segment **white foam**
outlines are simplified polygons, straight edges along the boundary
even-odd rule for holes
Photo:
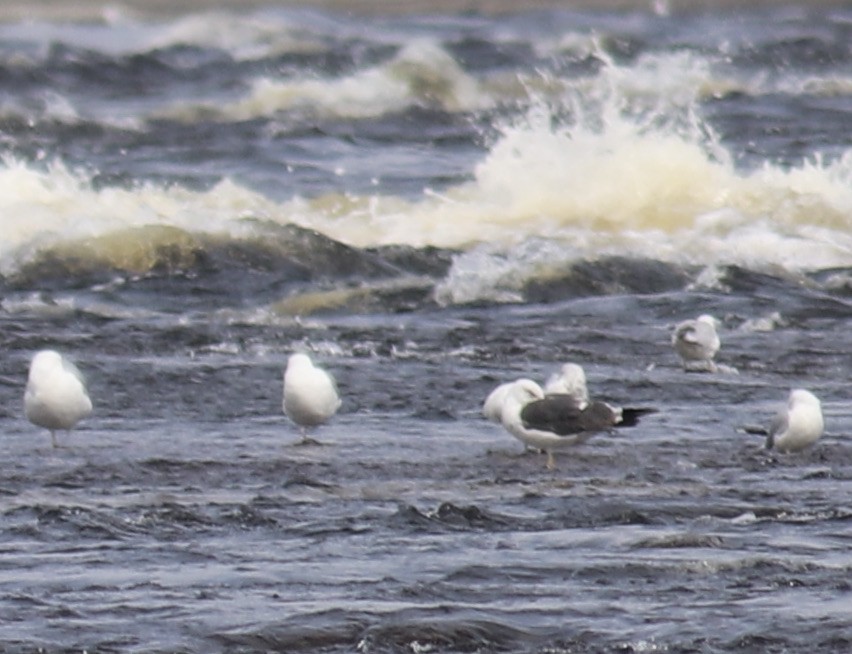
[[[588,95],[569,90],[558,105],[550,99],[534,103],[526,114],[499,128],[499,134],[473,172],[473,180],[434,193],[426,189],[420,198],[343,193],[275,200],[227,179],[205,192],[147,184],[131,188],[92,188],[89,172],[70,170],[60,162],[40,168],[6,158],[0,167],[0,209],[4,216],[4,241],[0,246],[0,272],[13,269],[39,248],[72,239],[95,238],[129,228],[153,225],[176,228],[190,235],[197,232],[243,235],[252,229],[240,220],[252,216],[277,223],[295,223],[356,247],[400,244],[457,248],[462,251],[438,294],[444,302],[516,298],[525,281],[578,259],[622,255],[713,267],[732,263],[754,268],[776,265],[792,271],[852,266],[852,148],[836,159],[814,158],[792,168],[768,163],[753,171],[738,168],[696,111],[699,84],[687,81],[684,92],[667,104],[653,95],[622,92],[628,72],[612,64],[592,80]],[[391,63],[370,72],[388,78],[394,65],[440,69],[454,99],[465,98],[469,77],[458,82],[441,49],[427,42],[414,44]],[[691,61],[673,58],[638,64],[658,71],[663,64],[682,71]],[[477,88],[461,104],[484,100]],[[651,76],[631,82],[649,90]],[[411,71],[402,74],[411,83]]]
[[[86,171],[71,170],[60,162],[50,163],[42,170],[10,158],[4,158],[0,167],[0,211],[4,216],[4,238],[0,246],[0,272],[7,274],[32,257],[40,249],[73,241],[82,242],[132,228],[161,226],[191,233],[196,232],[237,234],[246,230],[239,220],[246,216],[261,216],[277,211],[276,205],[261,195],[226,180],[206,192],[197,192],[177,187],[164,187],[148,184],[129,189],[113,187],[94,189]]]
[[[292,110],[307,111],[325,115],[349,118],[366,118],[402,110],[407,107],[421,105],[438,107],[451,112],[471,111],[492,106],[495,102],[484,85],[466,73],[447,51],[431,40],[415,39],[408,43],[389,61],[340,77],[261,77],[254,80],[245,96],[223,106],[220,102],[193,106],[181,103],[165,111],[166,116],[193,121],[199,113],[215,116],[222,120],[247,120]]]

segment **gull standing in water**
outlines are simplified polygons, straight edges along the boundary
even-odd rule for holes
[[[92,412],[92,404],[86,388],[83,375],[75,365],[56,351],[50,350],[41,350],[33,358],[30,365],[24,400],[25,413],[28,420],[34,424],[49,430],[53,448],[59,447],[56,438],[56,431],[60,429],[70,431],[83,418]]]
[[[780,410],[771,423],[768,429],[749,427],[745,431],[766,435],[766,449],[774,449],[785,453],[796,452],[802,450],[814,443],[820,438],[824,430],[824,423],[820,401],[814,394],[804,389],[794,389],[789,393],[787,404]]]
[[[560,394],[540,396],[537,384],[524,380],[518,380],[509,388],[502,409],[502,425],[514,436],[527,445],[543,450],[547,453],[547,469],[555,468],[554,450],[584,442],[597,432],[618,428],[635,426],[642,415],[657,412],[651,408],[617,408],[598,400],[582,406],[570,395]]]
[[[284,413],[299,426],[303,444],[310,442],[307,436],[307,429],[325,423],[336,413],[341,404],[336,384],[332,376],[320,367],[315,366],[308,355],[300,353],[290,355],[284,375],[283,398],[282,404]]]
[[[686,320],[676,325],[672,337],[672,344],[680,357],[685,371],[690,372],[717,372],[717,367],[713,360],[720,347],[720,340],[716,331],[717,320],[712,316],[705,314],[696,319]]]

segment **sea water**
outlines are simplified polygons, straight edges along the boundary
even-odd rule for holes
[[[154,14],[113,7],[89,21],[13,20],[0,24],[0,312],[3,474],[0,483],[0,650],[9,651],[600,652],[846,651],[852,641],[849,402],[852,241],[852,12],[832,5],[727,8],[639,6],[617,11],[537,7],[504,13],[434,11],[425,4],[401,15],[267,6]],[[482,401],[496,385],[522,376],[541,382],[567,360],[584,365],[593,398],[659,410],[639,423],[558,454],[556,470],[480,414]],[[95,412],[52,449],[48,433],[25,421],[22,400],[29,358],[43,347],[61,350],[86,374]],[[292,351],[306,351],[336,377],[344,405],[307,447],[281,410],[283,366]],[[827,434],[801,454],[777,455],[743,427],[768,424],[794,387],[806,387],[822,399]],[[719,318],[723,374],[685,374],[669,342],[674,323],[703,313]]]

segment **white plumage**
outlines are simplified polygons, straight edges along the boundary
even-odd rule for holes
[[[52,446],[57,448],[56,431],[62,429],[70,431],[80,420],[92,412],[92,403],[88,394],[83,376],[76,366],[56,351],[50,350],[38,351],[31,361],[24,399],[25,413],[29,421],[36,425],[50,430]]]
[[[564,439],[553,433],[528,428],[520,416],[524,407],[535,401],[544,399],[545,394],[538,384],[528,379],[519,379],[509,385],[506,391],[501,409],[501,423],[508,432],[528,447],[546,451],[548,457],[547,462],[548,469],[555,467],[553,449]]]
[[[290,355],[284,375],[283,400],[282,404],[284,413],[299,426],[304,441],[307,440],[307,428],[317,426],[326,422],[336,413],[341,404],[335,381],[332,376],[320,367],[315,366],[308,355],[301,353]]]
[[[566,363],[561,366],[559,371],[552,374],[548,379],[544,387],[544,392],[549,395],[552,394],[561,394],[568,395],[576,401],[579,408],[583,408],[589,404],[589,396],[584,369],[580,365],[573,363]]]
[[[716,319],[712,316],[705,314],[693,320],[687,320],[680,323],[676,326],[672,335],[672,344],[680,357],[685,370],[692,372],[716,372],[716,366],[713,360],[721,345],[716,329]]]
[[[542,397],[546,394],[570,395],[581,409],[589,403],[589,397],[584,369],[580,365],[572,363],[565,363],[558,371],[551,374],[543,389],[535,382],[528,379],[523,379],[529,387],[536,386],[538,395]],[[494,389],[488,396],[482,406],[482,413],[485,418],[498,424],[502,424],[502,408],[510,389],[518,382],[523,380],[518,380],[501,384]]]
[[[824,430],[824,423],[820,401],[814,394],[804,389],[795,389],[790,392],[787,404],[777,415],[770,426],[768,432],[766,445],[768,449],[774,448],[782,452],[793,452],[801,450],[816,442],[821,436]]]
[[[528,379],[518,379],[518,380],[501,384],[490,393],[483,404],[482,411],[483,416],[489,420],[498,424],[502,424],[502,420],[503,406],[508,395],[513,386],[523,380],[530,388],[535,387],[535,392],[538,397],[544,397],[544,392],[536,382]]]
[[[482,406],[482,413],[485,418],[492,422],[501,423],[502,417],[502,406],[508,392],[513,382],[508,382],[499,385],[488,395]]]

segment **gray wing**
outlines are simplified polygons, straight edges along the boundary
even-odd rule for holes
[[[526,428],[547,431],[562,436],[596,432],[612,428],[619,421],[619,414],[604,402],[596,402],[586,405],[580,404],[577,399],[570,395],[554,394],[526,405],[521,412],[521,418]]]
[[[562,436],[574,434],[584,431],[582,417],[584,413],[573,396],[565,394],[551,394],[542,399],[531,402],[524,406],[520,415],[522,422],[526,428],[550,432]]]
[[[778,412],[771,422],[767,432],[766,448],[770,449],[774,446],[775,438],[777,435],[781,434],[787,430],[789,424],[788,419],[788,413],[786,407]]]

